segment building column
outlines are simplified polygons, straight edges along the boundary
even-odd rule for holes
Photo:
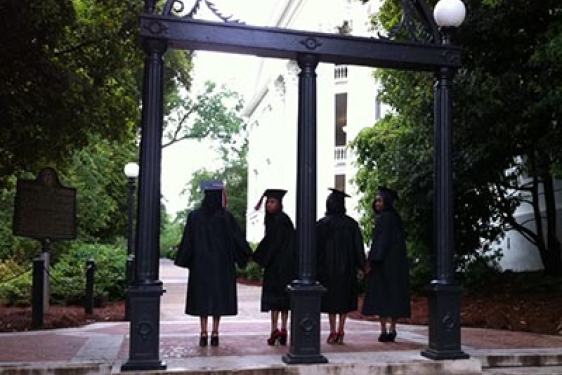
[[[316,79],[316,69],[319,60],[317,56],[310,54],[298,55],[297,61],[301,70],[299,74],[297,174],[297,210],[296,225],[299,266],[298,279],[293,281],[288,288],[291,298],[291,319],[289,352],[282,358],[285,363],[296,364],[328,363],[327,359],[320,354],[320,337],[321,325],[320,318],[321,296],[326,289],[316,281],[316,212],[317,158],[316,154],[317,112]]]
[[[454,206],[452,176],[452,110],[451,89],[453,74],[453,68],[442,67],[437,71],[434,92],[434,141],[434,195],[433,202],[434,220],[433,241],[436,260],[436,275],[428,287],[429,297],[429,347],[420,354],[426,357],[437,360],[450,359],[462,359],[470,357],[461,350],[461,323],[460,312],[462,287],[454,281]],[[447,30],[443,30],[444,44],[448,44],[448,37]]]
[[[154,370],[165,369],[166,365],[159,358],[160,308],[161,297],[164,292],[162,283],[159,279],[159,255],[161,178],[161,148],[163,125],[163,78],[164,68],[163,55],[167,48],[167,41],[152,39],[144,39],[143,44],[145,55],[142,101],[142,121],[140,151],[140,170],[138,191],[137,216],[134,251],[135,250],[134,281],[127,291],[130,301],[130,335],[129,358],[121,367],[121,371]]]

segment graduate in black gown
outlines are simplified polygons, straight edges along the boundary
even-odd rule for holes
[[[327,344],[342,344],[345,333],[345,324],[348,313],[357,310],[358,285],[357,274],[363,269],[365,262],[365,251],[363,239],[358,223],[346,214],[345,198],[350,196],[344,192],[330,188],[331,192],[326,201],[326,215],[317,222],[316,230],[317,252],[317,269],[318,281],[328,290],[322,295],[321,312],[328,313],[330,329],[330,333],[327,339]]]
[[[222,181],[206,181],[201,186],[204,191],[204,196],[201,206],[189,213],[177,256],[189,269],[188,285],[185,310],[186,314],[200,317],[201,331],[199,345],[207,347],[208,337],[207,328],[208,316],[213,316],[213,321],[211,339],[211,345],[216,347],[219,343],[219,325],[221,316],[231,316],[237,314],[236,264],[241,268],[246,267],[251,251],[244,234],[231,212],[223,206],[225,197]]]
[[[287,328],[290,305],[290,296],[286,288],[297,276],[297,258],[295,244],[295,228],[291,219],[283,210],[282,200],[287,190],[275,189],[268,189],[264,193],[255,209],[259,211],[264,197],[266,197],[265,234],[251,258],[264,269],[262,293],[261,298],[261,312],[271,311],[271,333],[267,341],[268,345],[287,345]],[[279,327],[279,318],[281,318],[281,327]]]
[[[409,266],[407,256],[405,240],[406,236],[401,218],[394,207],[394,201],[398,199],[398,194],[393,190],[380,186],[378,193],[373,204],[373,208],[376,214],[375,224],[372,241],[365,270],[366,274],[366,288],[362,313],[366,315],[379,315],[381,331],[379,338],[379,342],[394,342],[396,337],[396,326],[398,318],[409,318],[411,313],[410,300],[410,285]]]

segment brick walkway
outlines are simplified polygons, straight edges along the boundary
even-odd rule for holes
[[[208,368],[227,360],[244,359],[258,364],[260,360],[272,364],[282,365],[281,357],[288,352],[288,347],[265,345],[269,332],[269,314],[259,312],[260,287],[238,285],[239,313],[236,317],[224,317],[221,322],[220,347],[198,347],[199,319],[183,314],[187,272],[163,261],[159,277],[164,283],[166,291],[162,299],[160,337],[160,359],[168,364],[168,368],[181,367]],[[94,323],[78,328],[0,334],[0,375],[3,367],[17,363],[29,365],[50,362],[81,363],[101,363],[118,366],[127,360],[129,348],[129,328],[127,322]],[[362,359],[372,361],[377,357],[385,361],[395,361],[402,358],[421,360],[420,351],[427,347],[427,326],[399,326],[397,343],[381,343],[377,342],[378,328],[375,322],[348,320],[344,345],[326,345],[325,340],[329,332],[327,320],[323,315],[321,351],[331,362]],[[500,356],[512,355],[535,356],[540,354],[557,358],[562,366],[562,337],[518,332],[462,328],[462,350],[486,364],[490,355],[496,353]]]

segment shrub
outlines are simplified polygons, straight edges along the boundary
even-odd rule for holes
[[[17,264],[13,259],[8,259],[6,260],[0,261],[0,305],[13,306],[29,306],[31,303],[31,294],[32,278],[31,267],[27,267],[27,268]]]
[[[85,297],[86,273],[86,262],[91,259],[95,261],[94,284],[94,297],[97,305],[107,300],[124,300],[126,285],[126,269],[127,251],[123,246],[115,245],[76,244],[71,250],[64,254],[52,268],[50,273],[51,279],[51,298],[54,303],[73,304],[81,304]]]

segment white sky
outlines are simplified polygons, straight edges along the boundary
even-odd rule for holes
[[[187,207],[188,197],[179,195],[189,181],[193,172],[204,167],[210,170],[218,169],[220,165],[220,158],[210,149],[210,145],[204,141],[184,141],[163,149],[162,162],[162,192],[168,213],[172,214]],[[198,51],[194,60],[194,78],[192,92],[196,92],[208,80],[221,84],[226,84],[229,88],[242,94],[246,102],[250,100],[257,67],[257,61],[256,57]],[[215,7],[223,14],[233,16],[250,25],[263,25],[269,18],[278,0],[212,0]],[[217,20],[207,9],[204,3],[197,18],[207,18],[211,20]],[[185,2],[189,6],[189,1]]]

